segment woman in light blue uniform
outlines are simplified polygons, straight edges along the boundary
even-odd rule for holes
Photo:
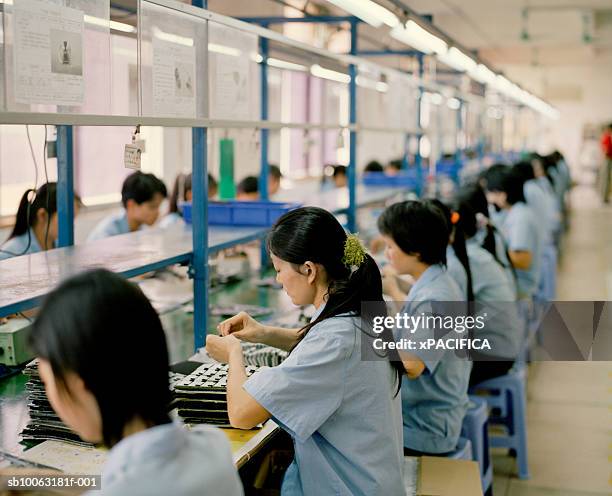
[[[489,252],[482,247],[476,238],[477,224],[475,213],[470,204],[464,200],[458,200],[454,206],[459,218],[455,229],[464,233],[466,240],[468,257],[473,271],[474,309],[477,314],[484,317],[485,327],[481,330],[474,331],[474,337],[488,340],[491,346],[491,350],[472,351],[471,356],[473,363],[470,379],[470,386],[491,378],[504,375],[510,370],[519,353],[521,343],[524,337],[524,326],[518,312],[514,284],[509,281],[500,262]]]
[[[285,475],[280,493],[284,495],[403,495],[402,469],[403,465],[401,407],[399,389],[402,370],[400,361],[362,359],[362,340],[365,344],[373,316],[362,313],[361,302],[377,302],[384,308],[380,273],[373,259],[366,253],[356,237],[348,236],[331,213],[317,207],[307,207],[294,210],[282,216],[271,230],[268,243],[278,280],[295,305],[315,305],[316,312],[311,322],[302,329],[273,328],[258,323],[244,312],[220,324],[219,329],[222,336],[207,335],[207,350],[214,359],[230,363],[227,390],[229,420],[234,427],[249,428],[271,418],[290,434],[294,441],[295,457]],[[260,342],[292,351],[280,366],[260,370],[247,379],[243,363],[242,349],[238,339]]]
[[[0,260],[6,259],[17,256],[45,251],[54,248],[58,235],[57,198],[57,184],[53,182],[44,184],[37,190],[29,189],[23,194],[17,211],[15,224],[9,237],[0,247]],[[75,216],[78,212],[78,197],[75,198]]]
[[[137,231],[146,226],[152,226],[158,219],[160,205],[167,195],[167,191],[163,182],[152,174],[137,171],[129,175],[124,181],[122,187],[122,201],[123,209],[106,217],[96,225],[88,237],[88,242]]]
[[[511,170],[502,170],[498,173],[487,176],[486,193],[488,201],[507,213],[500,228],[508,244],[508,254],[517,274],[518,295],[519,299],[532,300],[536,294],[540,280],[543,243],[542,237],[548,235],[538,225],[536,217],[531,208],[526,205],[523,192],[523,179]]]
[[[462,294],[467,301],[472,301],[474,297],[472,285],[472,276],[467,253],[465,240],[463,232],[455,229],[456,219],[449,208],[439,200],[427,200],[439,208],[447,223],[450,234],[446,252],[446,259],[447,271],[457,284],[460,289]]]
[[[158,315],[140,289],[119,276],[102,269],[73,277],[49,294],[32,328],[31,345],[39,360],[39,372],[52,406],[64,423],[86,441],[103,444],[110,449],[102,474],[101,491],[92,491],[91,495],[114,496],[132,495],[139,496],[163,495],[192,496],[206,494],[241,496],[243,492],[237,472],[233,465],[228,439],[219,429],[203,426],[187,431],[180,423],[172,423],[168,415],[170,396],[168,376],[168,355],[165,337]]]
[[[517,296],[517,285],[516,274],[509,257],[507,249],[507,244],[497,226],[493,224],[489,217],[489,205],[484,191],[479,184],[466,185],[458,192],[457,201],[467,204],[474,213],[476,218],[477,228],[476,234],[472,237],[472,242],[476,242],[484,249],[489,252],[494,259],[503,269],[507,280],[513,294],[512,300],[515,300]]]
[[[409,358],[403,357],[403,364],[409,379],[402,382],[402,401],[404,436],[404,453],[408,455],[430,455],[445,456],[456,449],[464,416],[468,405],[467,393],[471,364],[468,360],[456,357],[448,350],[438,352],[414,350]],[[451,302],[464,302],[465,298],[452,278],[445,269],[446,251],[449,235],[448,225],[438,206],[430,202],[409,201],[390,205],[379,218],[378,225],[386,244],[386,257],[399,274],[410,274],[416,281],[410,290],[402,312],[411,315],[431,314],[436,303]],[[433,337],[431,328],[419,327],[411,336],[424,340]],[[461,305],[466,313],[468,305]]]
[[[554,300],[556,292],[557,250],[555,244],[561,225],[560,210],[554,192],[545,172],[543,164],[544,158],[534,153],[530,162],[519,162],[513,167],[525,182],[523,189],[527,205],[544,220],[544,229],[542,229],[542,258],[540,266],[540,275],[538,289],[536,293],[537,300],[550,301]]]

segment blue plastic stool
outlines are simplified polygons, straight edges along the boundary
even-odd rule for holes
[[[458,440],[457,446],[455,450],[447,456],[447,458],[456,459],[466,460],[470,461],[473,460],[473,452],[471,440],[463,437],[460,437]]]
[[[485,495],[491,487],[493,476],[493,467],[489,449],[488,420],[489,416],[487,402],[482,398],[474,396],[470,396],[470,402],[469,407],[463,422],[461,436],[471,440],[474,461],[478,461],[481,475],[482,488]]]
[[[517,458],[519,479],[529,479],[527,445],[526,404],[526,366],[519,366],[503,376],[487,380],[471,388],[470,393],[485,391],[491,395],[482,397],[487,403],[490,408],[497,408],[500,412],[500,416],[491,416],[488,421],[492,425],[502,425],[507,431],[507,435],[490,435],[490,446],[510,449]]]

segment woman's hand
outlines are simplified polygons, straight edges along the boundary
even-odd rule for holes
[[[243,341],[258,343],[264,342],[265,333],[266,331],[265,326],[258,322],[245,312],[240,312],[240,313],[220,323],[217,328],[221,336],[230,336],[230,335]]]
[[[206,350],[209,356],[215,360],[222,363],[228,363],[233,352],[234,353],[242,353],[242,348],[239,340],[235,337],[231,335],[225,336],[224,337],[212,335],[207,335],[206,342]]]
[[[382,281],[383,293],[391,297],[395,301],[403,301],[406,295],[404,293],[401,289],[399,285],[397,272],[395,270],[391,265],[386,265],[382,270],[382,274],[383,276]]]

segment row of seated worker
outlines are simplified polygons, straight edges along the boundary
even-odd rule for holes
[[[152,226],[164,228],[182,221],[182,203],[191,201],[192,195],[191,174],[178,174],[169,197],[167,188],[163,181],[151,174],[136,172],[128,176],[124,181],[121,189],[122,207],[119,211],[112,213],[97,224],[87,237],[88,242],[120,234],[124,234]],[[56,246],[58,235],[57,204],[57,183],[48,183],[35,190],[29,189],[23,194],[18,209],[14,226],[9,236],[0,246],[0,260],[16,256],[44,251]],[[246,176],[236,186],[236,199],[242,201],[256,201],[260,199],[259,182],[257,176]],[[347,174],[345,165],[327,166],[324,172],[321,189],[326,190],[328,182],[339,188],[347,185]],[[278,165],[269,165],[268,194],[272,200],[281,188],[281,180],[283,176]],[[219,187],[217,180],[208,173],[208,198],[212,200],[217,198]],[[393,176],[401,167],[401,161],[391,161],[384,172]],[[383,171],[383,167],[377,162],[369,162],[364,172]],[[81,206],[80,198],[75,194],[74,212],[77,216]],[[160,211],[165,198],[169,199],[167,213],[160,217]]]
[[[136,231],[152,226],[165,228],[181,220],[182,216],[181,206],[183,202],[190,201],[192,196],[191,174],[178,174],[169,197],[165,183],[152,174],[135,172],[125,178],[121,188],[122,208],[110,214],[98,223],[89,234],[87,240],[91,241]],[[57,184],[53,182],[44,184],[36,190],[30,188],[23,194],[18,207],[14,225],[9,236],[0,246],[0,260],[47,250],[56,247],[58,236],[57,195]],[[258,199],[257,178],[248,176],[236,185],[236,199],[246,201]],[[271,196],[279,190],[281,177],[280,168],[271,165],[268,186]],[[215,199],[218,192],[218,183],[210,173],[208,179],[208,199]],[[79,196],[75,195],[74,214],[78,215],[81,205]],[[163,202],[168,199],[168,212],[160,218],[160,212]]]
[[[284,214],[271,229],[267,245],[278,282],[295,305],[316,307],[311,321],[299,330],[268,326],[243,312],[218,324],[218,335],[208,334],[205,348],[212,359],[228,364],[227,405],[230,423],[234,428],[251,429],[271,418],[294,439],[295,456],[282,479],[281,494],[403,495],[403,455],[448,456],[456,449],[467,408],[469,386],[506,373],[516,360],[523,337],[517,300],[535,296],[538,279],[539,228],[536,216],[520,194],[523,182],[511,169],[488,176],[484,186],[477,183],[461,189],[450,206],[431,199],[398,202],[387,206],[376,221],[388,263],[382,270],[355,235],[348,234],[332,213],[318,207],[301,207]],[[231,461],[229,443],[214,427],[183,428],[168,417],[168,353],[158,316],[140,290],[119,276],[99,270],[75,276],[48,295],[32,327],[32,347],[40,359],[40,372],[52,405],[63,421],[84,439],[111,448],[102,476],[102,487],[110,494],[192,494],[207,490],[226,495],[242,494],[240,482]],[[407,352],[398,351],[404,338],[428,345],[437,331],[418,317],[440,313],[440,304],[455,303],[469,316],[468,300],[496,307],[477,337],[489,340],[492,346],[467,354],[452,347],[416,347]],[[289,351],[288,358],[276,367],[262,368],[247,378],[240,341],[257,342]],[[412,328],[394,324],[381,332],[376,327],[388,316],[384,294],[401,303],[400,315],[414,317]],[[498,229],[489,216],[489,203],[506,213]],[[145,371],[148,379],[135,389],[124,378]],[[447,333],[463,335],[462,320],[456,319]],[[377,347],[375,336],[380,334],[386,346]],[[362,359],[371,350],[378,359]],[[107,356],[113,354],[113,367],[107,367]],[[411,281],[402,288],[405,276]]]

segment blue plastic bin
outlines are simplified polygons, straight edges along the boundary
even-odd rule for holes
[[[388,175],[383,172],[370,172],[363,174],[362,181],[365,186],[386,187],[416,187],[418,179],[417,178],[416,170],[410,170],[406,171],[401,171],[395,176]]]
[[[297,208],[302,205],[297,203],[258,201],[224,201],[222,202],[210,202],[208,205],[208,225],[215,225],[256,226],[271,226],[280,217],[291,210]],[[182,204],[183,219],[190,225],[192,221],[192,206],[191,202],[186,202]]]

